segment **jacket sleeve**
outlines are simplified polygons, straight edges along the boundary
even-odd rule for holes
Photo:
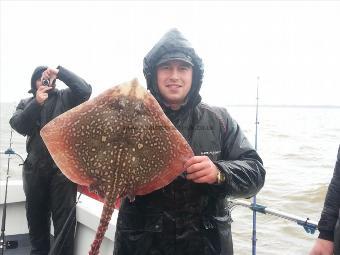
[[[38,104],[38,103],[33,96],[32,98],[26,99],[21,100],[16,108],[16,110],[11,118],[9,122],[12,128],[17,132],[25,136],[26,135],[32,135],[33,132],[36,127],[36,124],[40,117],[40,114],[42,106]]]
[[[89,84],[83,79],[78,76],[72,72],[61,66],[58,66],[59,71],[58,75],[58,79],[65,83],[69,88],[64,91],[71,100],[74,104],[73,106],[75,106],[83,102],[87,101],[90,97],[92,92],[92,88],[90,84]]]
[[[323,209],[320,220],[318,224],[318,228],[320,233],[319,238],[331,241],[335,240],[334,239],[334,230],[337,220],[339,216],[340,204],[340,146],[339,146],[336,163],[333,176],[329,185],[325,200]]]
[[[236,121],[231,118],[231,117],[225,109],[220,109],[220,120],[223,132],[222,139],[222,160],[214,162],[220,170],[224,172],[226,179],[223,184],[219,185],[221,190],[220,194],[226,196],[237,198],[248,198],[257,194],[264,184],[265,178],[265,171],[262,160],[250,144]]]

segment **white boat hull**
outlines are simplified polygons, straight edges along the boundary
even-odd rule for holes
[[[94,239],[97,228],[98,227],[103,204],[100,202],[86,196],[82,195],[78,204],[77,205],[77,225],[75,241],[75,251],[74,255],[82,255],[87,254]],[[10,236],[12,240],[17,235],[28,234],[27,222],[25,212],[25,196],[24,194],[21,180],[8,181],[6,224],[5,235]],[[118,211],[115,211],[113,215],[104,239],[100,249],[100,254],[113,254],[113,245]],[[4,201],[5,187],[5,181],[0,181],[0,216],[2,219]],[[53,224],[51,230],[51,235],[53,235]]]

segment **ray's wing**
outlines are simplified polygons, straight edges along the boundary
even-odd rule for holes
[[[81,124],[81,130],[77,129],[77,124],[81,121],[74,116],[86,116],[86,113],[92,109],[92,105],[83,103],[59,116],[51,121],[41,129],[40,133],[54,161],[62,172],[67,177],[72,181],[78,184],[87,186],[90,185],[93,180],[87,173],[87,169],[81,164],[81,160],[79,158],[79,154],[76,153],[78,148],[80,148],[84,145],[80,143],[74,143],[73,140],[83,136],[83,130],[90,129],[89,124]]]

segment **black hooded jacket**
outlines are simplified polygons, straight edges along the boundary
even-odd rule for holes
[[[127,198],[122,202],[117,223],[114,255],[127,255],[134,254],[145,255],[165,254],[182,255],[198,254],[203,255],[229,255],[233,254],[231,231],[230,225],[231,219],[228,207],[228,197],[248,198],[254,195],[262,188],[265,178],[265,171],[262,165],[262,161],[250,144],[238,125],[231,117],[225,109],[209,106],[201,102],[199,91],[201,87],[203,75],[203,66],[202,61],[189,43],[178,30],[174,29],[168,32],[151,50],[144,59],[144,74],[146,78],[148,88],[158,101],[168,117],[189,143],[196,155],[207,155],[226,176],[226,181],[221,184],[198,184],[186,179],[184,174],[178,177],[171,183],[165,187],[143,196],[137,196],[132,203]],[[179,110],[174,111],[166,107],[158,91],[156,80],[156,64],[162,55],[172,51],[180,51],[190,56],[193,61],[193,83],[185,104]]]
[[[318,238],[332,241],[336,241],[337,252],[339,252],[335,254],[340,254],[340,194],[340,147],[339,145],[336,164],[334,169],[334,173],[327,192],[325,201],[323,209],[320,220],[318,224],[318,228],[320,233]],[[338,221],[338,225],[336,226],[337,221]],[[337,234],[337,238],[335,237]]]
[[[59,66],[58,79],[64,82],[69,87],[61,90],[54,89],[50,92],[47,100],[41,105],[36,101],[35,96],[36,91],[34,88],[35,81],[34,77],[36,72],[36,69],[32,76],[31,89],[29,92],[33,93],[34,97],[27,98],[20,101],[13,115],[10,120],[10,124],[13,129],[22,135],[27,136],[26,145],[27,156],[26,163],[27,163],[34,167],[38,164],[41,166],[46,164],[51,165],[53,161],[40,135],[41,128],[51,120],[66,111],[89,99],[92,91],[92,87],[75,74],[63,67]]]

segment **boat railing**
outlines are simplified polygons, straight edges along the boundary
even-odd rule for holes
[[[294,222],[299,225],[303,227],[307,233],[314,234],[318,227],[317,226],[317,222],[311,220],[307,217],[305,218],[301,217],[274,209],[268,207],[257,203],[256,204],[249,202],[241,200],[231,200],[229,204],[231,204],[229,206],[231,210],[236,206],[240,206],[248,208],[259,213],[271,215],[284,219]]]

